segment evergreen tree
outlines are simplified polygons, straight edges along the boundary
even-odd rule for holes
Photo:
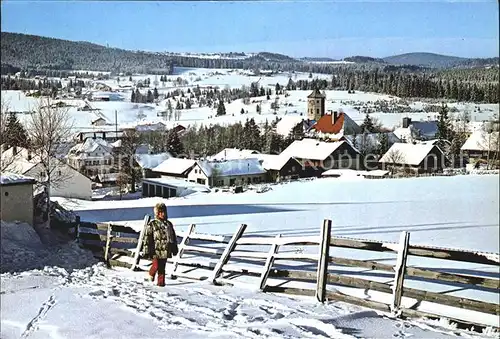
[[[245,114],[245,111],[243,107],[240,112],[240,114]]]
[[[260,104],[257,104],[256,107],[256,112],[259,114],[261,114],[261,108]]]
[[[192,105],[191,100],[188,98],[187,97],[185,104],[185,108],[187,109],[191,109]]]
[[[152,92],[150,91],[152,90],[148,90],[147,95],[146,101],[149,103],[155,102],[154,101],[154,96]]]
[[[155,86],[153,93],[154,99],[158,99],[159,95],[157,88]]]
[[[438,123],[438,130],[435,137],[441,140],[452,140],[452,130],[451,125],[448,114],[448,108],[446,104],[442,104],[439,114]]]
[[[178,135],[179,134],[173,129],[169,131],[167,138],[167,150],[172,156],[176,157],[184,153],[184,146]]]
[[[20,122],[17,117],[17,116],[14,112],[10,112],[5,128],[5,135],[2,135],[2,143],[4,143],[9,147],[17,146],[18,147],[28,148],[29,144],[27,133],[24,127]]]
[[[220,100],[217,108],[217,112],[216,114],[217,116],[226,115],[226,111],[223,100]]]
[[[389,145],[387,133],[380,133],[378,137],[378,141],[377,150],[376,148],[377,155],[382,156],[388,151],[389,147]]]
[[[363,122],[360,126],[360,127],[364,133],[375,133],[376,131],[376,129],[372,120],[372,119],[368,113],[367,113]]]

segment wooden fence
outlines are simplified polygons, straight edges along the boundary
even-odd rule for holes
[[[477,330],[486,327],[483,323],[466,319],[458,319],[433,312],[419,310],[417,306],[424,302],[439,304],[495,316],[500,316],[500,308],[498,304],[408,287],[404,282],[413,279],[458,286],[464,288],[485,291],[498,294],[500,286],[498,279],[447,272],[443,270],[410,266],[408,260],[413,257],[487,265],[494,267],[497,273],[500,266],[499,254],[424,246],[410,245],[410,234],[402,231],[399,243],[395,243],[337,237],[332,236],[332,224],[330,220],[324,220],[319,236],[283,237],[279,234],[273,237],[257,236],[243,236],[247,226],[242,223],[231,237],[196,233],[194,224],[187,231],[178,233],[179,253],[172,260],[170,275],[201,279],[208,279],[215,284],[233,284],[234,280],[229,279],[226,275],[250,276],[258,278],[258,287],[265,292],[277,292],[316,297],[318,301],[336,300],[389,312],[396,316],[424,317],[437,318],[444,317],[457,323],[473,325]],[[135,270],[147,268],[147,260],[142,266],[140,255],[142,235],[128,227],[101,223],[97,224],[79,223],[78,236],[82,245],[92,249],[111,266],[121,266]],[[396,256],[395,266],[375,260],[363,260],[330,255],[340,249],[392,253]],[[371,272],[390,272],[393,276],[392,282],[382,282],[356,277],[348,273],[336,272],[335,267],[363,268]],[[341,292],[338,287],[347,287],[379,292],[388,295],[390,302],[368,299]],[[203,269],[208,276],[193,275],[193,271],[177,272],[178,266]],[[315,286],[311,288],[283,286],[283,280],[290,282],[299,282]],[[312,251],[280,251],[287,246],[301,246]],[[310,266],[301,270],[294,267],[306,263]],[[268,283],[270,277],[281,283],[275,284]],[[258,247],[258,250],[248,250],[247,247]],[[266,252],[261,249],[270,246]],[[144,222],[150,221],[147,215]],[[252,264],[244,266],[244,262]]]

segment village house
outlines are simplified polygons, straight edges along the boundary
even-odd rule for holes
[[[34,216],[33,186],[36,182],[36,180],[30,177],[9,172],[0,173],[0,220],[7,222],[16,222],[14,221],[25,222],[33,226]]]
[[[411,143],[418,140],[430,140],[435,139],[436,135],[438,131],[438,121],[412,121],[412,119],[408,117],[404,117],[402,122],[402,126],[395,129],[394,133],[398,138],[404,142]]]
[[[499,159],[500,145],[499,132],[491,132],[489,133],[483,130],[479,130],[472,133],[461,148],[466,157],[468,157],[470,163],[474,163],[486,162]]]
[[[82,143],[76,145],[70,149],[66,157],[68,164],[82,173],[89,176],[96,176],[100,174],[107,174],[112,173],[114,164],[113,145],[103,139],[97,138],[88,138]]]
[[[382,157],[379,161],[382,168],[380,169],[389,170],[393,172],[397,170],[405,170],[416,174],[441,172],[446,165],[446,161],[444,153],[438,146],[432,144],[395,143],[391,147]]]
[[[188,159],[171,157],[167,159],[151,170],[152,175],[156,176],[160,176],[162,178],[178,178],[187,179],[188,175],[193,167],[194,168],[196,164],[196,160],[192,159]]]
[[[293,157],[301,166],[300,176],[304,177],[319,176],[323,172],[329,169],[336,168],[338,169],[343,168],[358,169],[360,165],[359,162],[359,152],[349,143],[345,141],[325,142],[314,139],[305,138],[301,140],[296,140],[284,150],[281,154],[283,156]]]
[[[219,161],[197,161],[195,165],[188,174],[187,181],[194,182],[211,187],[220,186],[235,186],[255,184],[267,181],[267,172],[262,166],[261,162],[256,158],[250,159],[235,159]]]
[[[102,118],[103,117],[99,117],[91,121],[91,125],[94,126],[103,126],[107,125],[107,123],[106,119]]]
[[[135,156],[135,160],[137,164],[141,169],[143,178],[151,178],[160,177],[159,174],[153,172],[154,167],[155,168],[168,159],[173,157],[170,153],[166,152],[155,154],[144,153],[144,154],[138,153],[136,152]]]
[[[263,167],[267,172],[267,181],[272,182],[280,182],[284,180],[298,179],[302,174],[302,166],[296,159],[289,155],[283,154],[276,155],[272,154],[260,154],[257,156]]]
[[[70,165],[54,157],[50,159],[51,177],[50,194],[54,196],[83,199],[90,199],[92,194],[91,186],[92,182],[90,178],[81,173]],[[40,182],[44,182],[47,176],[45,169],[39,158],[32,156],[30,151],[26,149],[17,147],[12,147],[1,154],[3,159],[10,159],[6,170],[16,174],[28,176],[33,178]]]

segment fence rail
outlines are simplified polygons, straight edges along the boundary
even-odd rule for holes
[[[407,266],[409,256],[494,266],[497,270],[500,266],[499,254],[417,245],[410,245],[410,234],[402,231],[400,243],[338,237],[331,235],[331,220],[325,220],[320,230],[320,236],[285,237],[280,234],[273,236],[243,236],[247,226],[241,224],[232,236],[197,233],[195,225],[190,225],[187,231],[178,232],[179,254],[172,259],[172,267],[168,274],[193,278],[189,271],[199,268],[209,272],[207,277],[193,277],[199,279],[208,279],[216,284],[235,283],[224,275],[243,275],[258,278],[259,288],[263,291],[315,296],[319,301],[336,300],[389,312],[396,316],[442,317],[427,310],[406,306],[402,299],[414,299],[419,304],[424,301],[496,316],[499,321],[500,309],[498,304],[409,287],[405,280],[416,279],[431,283],[459,284],[469,288],[498,294],[500,287],[500,279],[445,272],[441,269]],[[80,223],[77,232],[80,243],[89,248],[105,259],[109,266],[120,266],[135,270],[142,269],[140,255],[144,226],[140,234],[128,227],[103,223]],[[371,252],[390,252],[397,256],[395,265],[367,260],[330,256],[330,248],[341,248]],[[381,282],[353,276],[349,273],[337,273],[332,265],[393,273],[392,282]],[[332,286],[340,286],[384,293],[390,296],[390,303],[362,298],[336,290],[332,290]],[[499,326],[460,318],[446,317],[460,324],[474,325],[477,330],[489,326],[499,328]],[[281,251],[284,246],[309,246],[317,253],[305,253]],[[303,264],[308,263],[307,268],[291,268],[283,266],[285,262]],[[267,251],[240,248],[249,246],[270,246]],[[282,280],[294,283],[306,283],[304,287],[284,286]],[[280,286],[267,283],[270,278],[281,281]],[[186,272],[178,272],[179,266],[191,269]],[[146,225],[149,221],[149,215],[143,220]],[[252,264],[242,266],[244,262]],[[311,266],[315,264],[315,272]]]

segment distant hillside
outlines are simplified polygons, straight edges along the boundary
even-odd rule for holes
[[[429,53],[408,53],[384,58],[383,59],[386,63],[394,65],[410,65],[437,68],[457,68],[480,67],[498,65],[498,58],[466,58]]]
[[[79,70],[109,71],[122,72],[142,72],[156,70],[165,73],[172,73],[172,64],[170,58],[164,54],[125,50],[116,48],[111,48],[87,42],[79,42],[15,33],[1,32],[1,58],[2,64],[25,69]]]
[[[344,58],[344,61],[359,63],[384,63],[386,62],[382,59],[365,56],[350,56],[352,57],[348,57]]]

